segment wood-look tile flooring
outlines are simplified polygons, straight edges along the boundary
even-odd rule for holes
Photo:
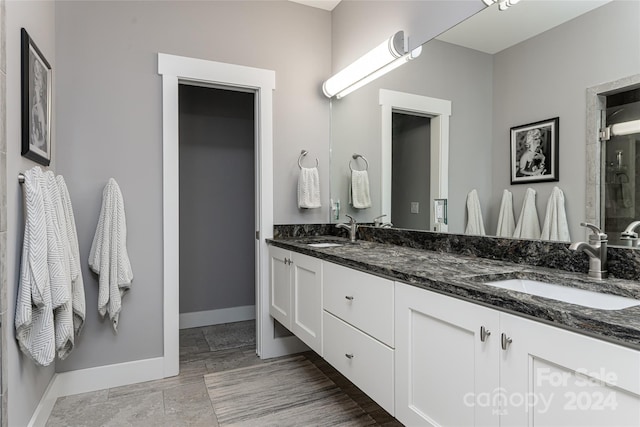
[[[234,323],[180,330],[180,374],[175,377],[58,398],[46,425],[50,427],[93,426],[142,426],[164,427],[193,426],[219,426],[204,381],[205,374],[265,363],[255,355],[255,321]],[[314,352],[307,352],[302,354],[330,379],[380,426],[402,426],[398,422]]]

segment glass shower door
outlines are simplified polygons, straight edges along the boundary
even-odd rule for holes
[[[603,144],[603,181],[602,202],[604,222],[604,230],[608,234],[610,244],[630,246],[632,242],[628,240],[620,239],[621,233],[632,222],[640,219],[640,88],[612,95],[607,97],[606,122],[606,135]]]

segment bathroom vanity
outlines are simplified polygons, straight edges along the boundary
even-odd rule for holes
[[[269,241],[272,261],[270,313],[280,322],[405,425],[501,425],[505,426],[538,425],[640,425],[640,305],[617,310],[597,309],[490,286],[485,282],[508,279],[537,279],[591,291],[618,294],[640,301],[640,288],[637,281],[614,279],[598,282],[582,274],[506,262],[369,241],[350,242],[333,236],[308,238],[276,239]],[[330,244],[316,245],[324,240]]]

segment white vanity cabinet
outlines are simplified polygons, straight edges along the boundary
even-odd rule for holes
[[[396,418],[404,424],[410,426],[472,426],[476,425],[499,426],[498,414],[493,412],[492,408],[474,405],[474,396],[487,390],[491,391],[499,388],[499,313],[483,307],[412,286],[396,283],[396,317],[395,328],[396,350],[395,372]]]
[[[322,355],[322,261],[318,259],[272,246],[270,246],[270,315],[287,328],[318,354]]]
[[[471,425],[516,426],[640,426],[640,352],[583,335],[407,285],[396,283],[396,418],[407,425],[446,426]]]
[[[324,279],[323,288],[323,315],[324,329],[323,340],[324,358],[341,373],[368,395],[390,414],[394,415],[394,303],[394,285],[392,281],[324,261],[323,268]]]
[[[517,316],[501,313],[501,333],[512,340],[505,350],[500,351],[500,372],[501,386],[508,398],[505,406],[501,411],[501,426],[618,426],[640,426],[640,351],[635,350]]]

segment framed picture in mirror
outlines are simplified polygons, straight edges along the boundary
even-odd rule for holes
[[[559,117],[549,119],[511,128],[510,134],[511,184],[529,183],[555,181],[559,181],[559,161],[558,157],[559,137]]]
[[[24,28],[21,28],[21,64],[22,122],[22,155],[43,165],[48,166],[51,160],[51,113],[52,91],[52,69],[48,62]]]

